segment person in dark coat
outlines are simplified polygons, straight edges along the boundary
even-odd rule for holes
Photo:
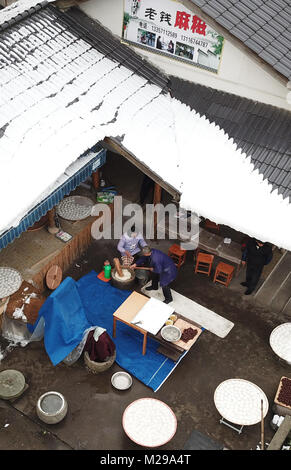
[[[157,39],[156,48],[158,49],[162,49],[162,46],[161,37],[160,35]]]
[[[164,303],[168,304],[173,300],[170,287],[169,286],[172,281],[176,278],[177,274],[177,269],[172,259],[166,254],[161,251],[156,249],[152,249],[148,246],[145,246],[142,250],[142,255],[135,264],[132,265],[133,270],[137,266],[146,266],[152,268],[152,284],[145,289],[148,290],[157,290],[159,282],[162,288],[165,298]]]
[[[264,243],[254,238],[250,238],[247,242],[242,257],[242,264],[247,266],[246,271],[246,281],[240,284],[247,287],[245,295],[249,295],[253,292],[257,285],[261,275],[264,266],[269,263],[272,259],[273,254],[272,251],[272,246],[268,243]]]

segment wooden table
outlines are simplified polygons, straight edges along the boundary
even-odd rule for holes
[[[144,355],[146,352],[147,336],[148,332],[137,325],[132,324],[131,322],[144,305],[149,301],[149,298],[143,295],[136,292],[133,292],[121,305],[113,314],[113,337],[117,336],[116,335],[116,322],[119,321],[131,327],[140,332],[144,336],[142,354]]]
[[[183,353],[191,348],[195,344],[203,330],[202,330],[201,326],[197,324],[185,317],[175,312],[177,319],[174,324],[176,326],[183,332],[183,330],[191,327],[198,331],[194,338],[186,342],[186,343],[181,340],[174,342],[170,342],[163,339],[161,335],[161,329],[156,336],[149,334],[152,338],[159,342],[161,346],[159,347],[157,351],[173,360],[175,362],[180,358]]]
[[[236,274],[237,275],[240,269],[241,265],[241,255],[242,257],[241,245],[238,243],[233,241],[229,244],[224,243],[224,238],[216,234],[211,233],[200,227],[199,236],[198,252],[200,248],[201,249],[218,256],[231,262],[237,265]]]
[[[163,339],[161,335],[161,328],[156,335],[150,333],[139,326],[132,323],[131,322],[140,310],[150,299],[143,295],[136,292],[133,292],[113,314],[113,337],[116,337],[116,322],[120,321],[137,330],[144,336],[142,354],[146,353],[147,338],[149,336],[161,344],[161,346],[157,351],[165,355],[175,361],[187,350],[189,350],[197,340],[202,332],[201,327],[192,321],[175,312],[177,319],[174,324],[182,330],[191,327],[198,330],[198,332],[194,338],[185,343],[181,340],[174,342],[169,342]]]

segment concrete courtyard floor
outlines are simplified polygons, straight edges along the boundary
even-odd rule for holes
[[[7,450],[140,450],[125,434],[121,422],[123,412],[127,405],[138,398],[149,397],[160,399],[169,405],[176,415],[178,422],[177,432],[171,441],[159,450],[182,450],[193,430],[197,430],[213,439],[229,450],[248,450],[255,449],[260,440],[260,424],[244,427],[242,435],[219,422],[220,416],[214,404],[213,396],[216,388],[222,381],[231,378],[246,379],[258,385],[267,395],[269,402],[269,411],[265,419],[265,442],[269,443],[275,433],[269,424],[273,416],[272,405],[281,376],[290,376],[290,366],[278,360],[269,345],[269,335],[276,326],[289,320],[254,304],[252,298],[243,295],[244,290],[239,285],[239,279],[235,279],[233,290],[214,283],[205,275],[193,274],[193,262],[189,251],[186,264],[181,268],[177,278],[172,285],[173,289],[214,311],[235,324],[227,336],[223,339],[205,330],[199,339],[159,390],[155,393],[134,377],[131,389],[121,392],[112,388],[110,380],[113,373],[121,369],[115,362],[112,368],[98,375],[90,374],[85,368],[82,357],[70,367],[62,363],[54,367],[50,361],[42,341],[12,349],[0,363],[0,371],[13,368],[23,372],[29,387],[21,397],[12,403],[0,400],[0,450]],[[105,257],[114,257],[116,245],[113,241],[95,241],[66,274],[72,276],[76,280],[93,269],[99,272]],[[66,417],[60,424],[46,425],[39,420],[36,414],[36,404],[39,396],[50,390],[60,391],[67,398],[69,410]],[[170,241],[152,243],[165,252]]]
[[[245,427],[240,435],[235,431],[219,423],[220,417],[213,400],[215,388],[223,381],[230,378],[239,378],[249,380],[262,388],[269,400],[269,411],[265,419],[265,442],[269,442],[275,433],[269,424],[273,416],[272,405],[281,376],[291,377],[291,368],[277,358],[269,346],[269,335],[276,326],[290,319],[255,304],[252,296],[243,296],[244,290],[240,285],[244,271],[234,278],[228,288],[214,283],[204,274],[193,274],[193,252],[188,252],[186,262],[172,286],[174,290],[192,299],[234,323],[231,332],[223,339],[205,330],[197,342],[179,364],[170,376],[156,393],[133,377],[133,384],[130,390],[121,392],[113,389],[110,382],[112,374],[121,369],[116,363],[108,370],[98,375],[90,374],[85,368],[82,357],[70,367],[63,363],[53,366],[45,350],[43,341],[12,349],[0,363],[0,371],[13,368],[23,372],[29,387],[20,398],[12,403],[0,399],[0,450],[115,450],[124,451],[141,450],[124,433],[121,422],[123,411],[133,400],[144,397],[152,397],[162,400],[172,408],[178,420],[177,432],[169,443],[157,450],[182,450],[192,431],[197,430],[216,441],[227,449],[244,451],[255,449],[260,440],[260,423]],[[136,201],[143,174],[124,159],[109,153],[103,173],[107,183],[114,184],[127,200]],[[92,270],[100,271],[105,258],[115,256],[117,241],[93,241],[88,250],[76,261],[65,275],[70,275],[76,280]],[[36,413],[36,404],[39,397],[51,389],[64,394],[68,403],[68,413],[64,420],[56,425],[46,425],[39,420]],[[160,241],[151,245],[165,252],[173,241]],[[0,337],[0,351],[8,344]]]

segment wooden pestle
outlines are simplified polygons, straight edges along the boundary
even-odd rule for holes
[[[133,269],[137,269],[150,270],[150,271],[154,268],[149,267],[136,267]]]
[[[113,259],[115,267],[117,272],[120,277],[123,277],[123,271],[121,267],[120,262],[118,258],[115,258]]]

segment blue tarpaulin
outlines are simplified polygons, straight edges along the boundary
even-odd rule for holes
[[[76,283],[71,277],[67,277],[53,293],[49,296],[40,309],[37,321],[30,330],[34,329],[42,316],[45,322],[44,344],[51,361],[55,365],[62,361],[81,341],[85,330],[91,326],[88,321],[79,295]]]
[[[111,337],[113,333],[113,314],[131,293],[131,291],[120,290],[98,279],[96,271],[92,271],[76,282],[68,276],[49,297],[40,309],[38,319],[34,327],[43,315],[45,322],[44,342],[46,350],[53,364],[57,364],[61,361],[81,342],[84,330],[92,326],[99,326],[105,328]],[[117,356],[116,361],[119,366],[126,370],[155,391],[159,388],[178,364],[156,351],[160,344],[148,337],[146,354],[142,356],[143,335],[136,330],[120,322],[117,322],[116,337],[112,339],[115,343]]]

